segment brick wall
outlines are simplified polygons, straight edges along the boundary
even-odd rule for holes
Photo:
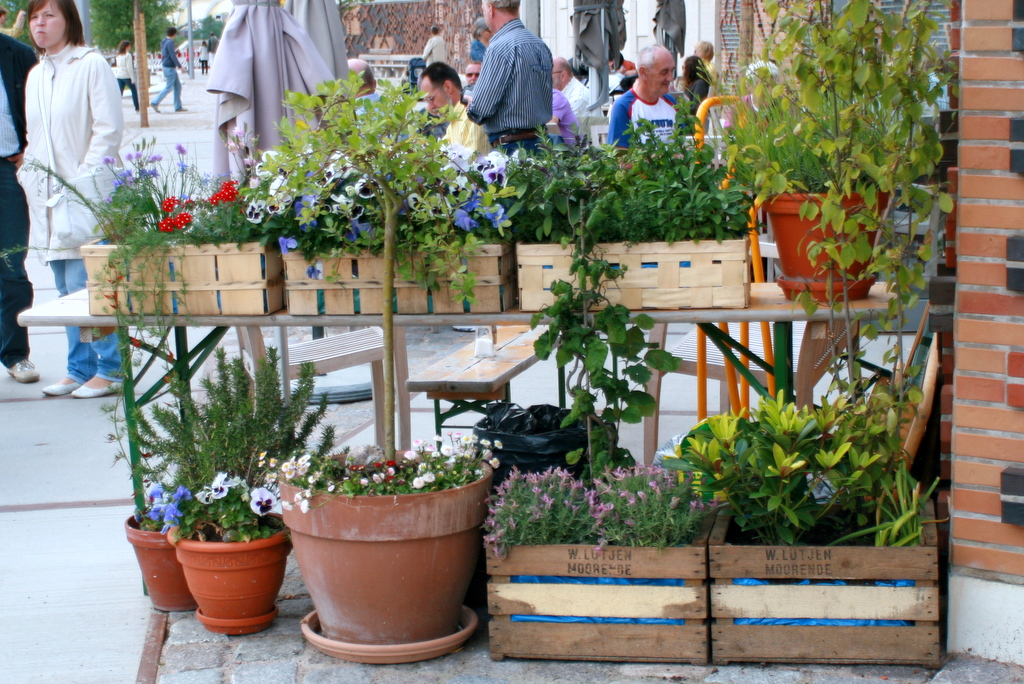
[[[1000,478],[1005,467],[1024,464],[1024,402],[1017,401],[1016,386],[1024,386],[1024,380],[1011,377],[1011,364],[1021,363],[1024,376],[1024,294],[1007,290],[1007,238],[1024,233],[1024,175],[1010,171],[1011,150],[1024,149],[1024,142],[1010,141],[1010,118],[1024,118],[1024,53],[1013,52],[1013,28],[1024,28],[1024,20],[1014,20],[1014,0],[963,0],[960,63],[961,88],[959,100],[961,109],[957,217],[951,264],[956,266],[957,289],[955,311],[955,363],[951,401],[951,447],[953,459],[952,524],[952,564],[986,578],[1016,580],[1024,575],[1024,527],[1001,523]]]

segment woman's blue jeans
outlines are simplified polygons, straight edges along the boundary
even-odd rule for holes
[[[80,327],[66,327],[69,351],[68,352],[67,377],[79,383],[83,384],[94,377],[110,381],[120,381],[121,365],[117,335],[112,334],[91,343],[80,341]],[[87,276],[84,259],[68,259],[50,261],[49,264],[54,274],[56,287],[60,295],[64,296],[85,289]]]

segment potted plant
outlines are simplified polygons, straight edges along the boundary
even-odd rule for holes
[[[561,468],[526,475],[515,470],[492,497],[490,513],[484,527],[488,555],[491,658],[515,657],[707,663],[708,655],[708,622],[706,544],[714,517],[705,515],[709,508],[686,481],[658,467],[635,466],[607,470],[586,483]]]
[[[927,119],[950,78],[941,67],[942,59],[930,39],[938,25],[926,2],[912,2],[900,13],[888,13],[868,0],[856,0],[840,6],[814,0],[790,3],[766,2],[767,15],[777,26],[758,61],[747,68],[746,93],[729,130],[729,161],[741,186],[750,189],[767,211],[780,251],[782,286],[791,298],[835,302],[865,296],[875,274],[882,274],[901,291],[920,277],[918,268],[903,261],[915,251],[914,241],[936,198],[944,211],[952,209],[950,197],[913,185],[919,178],[931,176],[942,154],[938,131]],[[900,233],[894,225],[890,196],[897,196],[908,209],[909,228]]]
[[[302,622],[303,635],[317,648],[331,656],[359,662],[378,663],[412,662],[442,655],[456,649],[471,636],[478,622],[474,612],[462,605],[480,550],[480,533],[493,474],[490,450],[470,436],[450,432],[439,449],[432,443],[415,442],[413,450],[389,459],[379,447],[339,455],[307,454],[278,463],[284,519],[295,543],[296,558],[316,609]]]
[[[154,406],[150,418],[137,411],[137,444],[148,454],[140,467],[146,476],[167,482],[174,496],[150,512],[149,517],[160,516],[183,567],[188,586],[199,605],[196,616],[210,631],[241,635],[266,629],[277,614],[276,601],[291,544],[280,517],[272,514],[277,505],[276,482],[266,474],[273,466],[304,450],[327,409],[323,401],[317,410],[305,410],[314,390],[313,367],[304,367],[290,403],[283,404],[276,366],[276,350],[270,349],[266,360],[259,361],[254,377],[250,377],[241,359],[228,362],[222,349],[217,351],[215,376],[200,381],[208,399],[197,402],[184,382],[172,379],[173,406]],[[323,429],[315,454],[326,454],[335,441],[332,427]]]
[[[246,220],[238,189],[247,179],[211,178],[189,161],[186,147],[176,145],[177,160],[166,160],[155,151],[155,141],[143,141],[125,156],[126,168],[117,167],[115,158],[104,159],[117,176],[112,194],[94,207],[104,242],[82,248],[89,278],[90,314],[136,316],[143,314],[256,315],[275,312],[284,305],[281,257],[274,244],[268,248],[255,242],[254,224]],[[252,144],[236,137],[232,143],[240,155],[251,154]]]
[[[715,662],[752,661],[787,661],[845,663],[896,662],[934,666],[940,659],[939,631],[938,560],[935,525],[927,520],[933,486],[925,492],[911,475],[899,438],[899,406],[885,388],[877,388],[867,399],[826,401],[820,408],[799,408],[778,398],[764,401],[748,418],[737,415],[713,416],[677,448],[678,458],[664,460],[665,466],[693,473],[697,489],[725,502],[709,541],[712,630]]]

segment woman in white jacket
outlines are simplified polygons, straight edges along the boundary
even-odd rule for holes
[[[28,7],[30,34],[41,56],[40,62],[28,75],[26,86],[26,111],[28,144],[19,177],[28,201],[30,218],[30,246],[53,271],[58,291],[62,296],[86,288],[86,271],[79,249],[62,249],[57,239],[52,212],[46,204],[60,186],[37,167],[52,167],[61,178],[68,179],[86,175],[104,164],[104,157],[118,158],[123,132],[123,119],[117,85],[112,70],[96,49],[85,47],[81,21],[73,0],[30,0]],[[66,379],[43,389],[44,393],[56,396],[71,394],[78,398],[91,398],[116,393],[120,388],[120,359],[115,335],[90,343],[80,341],[78,328],[67,328],[69,349]]]
[[[127,40],[123,40],[120,44],[115,59],[114,74],[118,84],[120,95],[123,96],[124,87],[128,87],[130,91],[135,111],[139,112],[139,106],[138,95],[136,85],[136,74],[134,58],[131,52],[131,42]]]

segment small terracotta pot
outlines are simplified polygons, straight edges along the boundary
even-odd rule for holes
[[[794,299],[801,291],[810,291],[813,298],[824,303],[829,301],[827,283],[829,272],[827,265],[828,259],[824,253],[818,255],[814,262],[808,256],[809,247],[825,238],[818,219],[808,220],[800,217],[800,207],[812,196],[805,194],[783,194],[770,199],[763,206],[768,216],[779,254],[779,265],[782,275],[777,281],[789,299]],[[867,266],[867,262],[856,262],[847,271],[848,278],[852,279],[850,290],[850,299],[861,299],[866,297],[875,280],[873,276],[858,278]],[[864,203],[860,195],[852,195],[843,201],[844,207],[851,208]],[[837,272],[833,275],[834,298],[840,296],[843,288]],[[877,200],[884,209],[890,199],[887,193],[879,193]],[[874,242],[877,231],[869,231],[868,240]]]
[[[141,530],[133,515],[125,521],[125,529],[128,540],[133,546],[149,596],[155,609],[172,612],[194,610],[198,607],[194,598],[188,588],[181,563],[177,559],[175,548],[162,532]]]
[[[296,507],[283,514],[292,533],[298,564],[312,599],[324,638],[351,645],[389,645],[412,644],[446,638],[460,631],[464,600],[481,546],[481,531],[493,473],[489,472],[485,477],[464,487],[436,492],[393,496],[316,496],[305,514]],[[281,500],[292,501],[298,489],[282,483]]]
[[[259,632],[269,627],[278,611],[275,602],[283,582],[287,558],[292,545],[285,530],[268,538],[244,542],[204,542],[175,538],[176,528],[168,532],[168,538],[176,545],[178,558],[182,565],[189,588],[198,603],[197,618],[212,632],[235,635]]]

